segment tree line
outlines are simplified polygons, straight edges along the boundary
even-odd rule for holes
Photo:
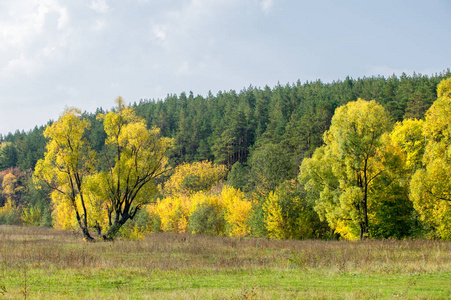
[[[203,192],[207,198],[216,194],[215,207],[197,199],[187,213],[178,212],[186,224],[203,224],[209,220],[190,222],[191,213],[201,208],[206,211],[193,214],[201,219],[215,211],[223,234],[230,232],[279,238],[330,238],[339,236],[347,238],[366,237],[444,236],[437,232],[438,225],[429,223],[413,204],[406,184],[391,185],[392,193],[399,194],[397,199],[383,205],[397,207],[395,215],[375,217],[371,214],[387,212],[386,206],[362,215],[353,213],[342,219],[329,217],[335,213],[318,204],[317,199],[326,199],[324,192],[307,179],[298,181],[306,162],[327,155],[317,154],[330,144],[337,112],[349,103],[359,103],[359,99],[373,99],[385,113],[375,118],[385,125],[381,131],[386,134],[395,123],[414,119],[425,120],[425,114],[438,97],[437,90],[438,83],[451,75],[449,71],[430,77],[417,74],[399,76],[352,79],[325,84],[320,81],[261,88],[250,87],[239,92],[219,92],[215,97],[210,93],[205,97],[192,94],[169,95],[163,100],[143,100],[130,106],[137,119],[143,120],[147,129],[158,128],[161,138],[170,138],[172,145],[166,152],[170,171],[164,173],[156,182],[159,187],[154,198],[145,200],[154,203],[139,212],[121,231],[157,230],[177,230],[176,221],[167,223],[157,212],[157,207],[172,197],[171,203],[182,202]],[[43,158],[50,137],[44,135],[45,126],[26,132],[18,132],[1,137],[0,166],[3,171],[1,206],[11,205],[10,211],[16,210],[16,214],[1,213],[0,221],[47,225],[58,224],[58,216],[49,196],[50,190],[36,188],[30,179],[38,160]],[[100,108],[94,113],[81,113],[78,118],[90,123],[82,135],[93,153],[101,154],[95,167],[100,171],[114,168],[112,151],[108,141],[111,137],[101,116],[121,110],[117,107],[108,112]],[[208,184],[194,189],[182,189],[175,194],[165,187],[178,168],[206,161],[213,162],[226,170],[213,185]],[[223,190],[230,193],[232,189],[240,195],[241,206],[250,207],[246,218],[242,217],[242,230],[232,230],[226,208],[231,203],[226,196],[219,197]],[[384,178],[390,168],[384,166],[384,172],[365,183],[365,170],[356,187],[367,191],[366,200],[361,202],[381,203],[367,198],[377,186],[384,180],[393,182],[393,178]],[[185,187],[200,185],[200,174],[191,174],[182,180]],[[328,184],[337,191],[347,190],[344,186]],[[427,167],[417,157],[415,168]],[[87,227],[100,227],[100,219]],[[351,203],[355,190],[347,192]],[[208,229],[194,229],[190,232],[203,232]],[[381,151],[377,147],[366,155]],[[408,176],[398,182],[410,182]],[[365,205],[360,205],[357,211],[365,210]],[[322,138],[327,130],[330,139]],[[105,221],[104,228],[114,223]],[[341,206],[340,211],[352,210]],[[340,155],[350,157],[346,151]],[[377,168],[371,164],[371,172]],[[335,195],[331,201],[339,201]],[[50,121],[47,127],[54,126]],[[352,139],[359,139],[351,134]]]

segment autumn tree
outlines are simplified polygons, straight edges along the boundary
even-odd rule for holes
[[[137,116],[132,109],[124,104],[123,100],[119,97],[116,101],[117,105],[116,109],[98,117],[103,120],[106,135],[105,154],[103,158],[107,164],[107,168],[90,178],[91,195],[94,199],[95,206],[100,206],[106,209],[108,217],[108,228],[103,235],[103,239],[112,239],[127,221],[134,218],[139,210],[150,201],[157,190],[154,180],[167,170],[167,160],[166,153],[171,144],[171,140],[160,136],[160,130],[155,127],[148,129],[145,120]],[[100,233],[100,222],[96,225]]]
[[[227,170],[225,166],[223,165],[216,164],[206,160],[201,162],[185,163],[180,165],[175,168],[172,175],[165,183],[165,193],[174,195],[179,193],[187,195],[201,191],[207,192],[221,180],[225,177]]]
[[[67,207],[66,213],[74,213],[78,224],[85,240],[90,241],[93,239],[89,232],[88,223],[88,213],[86,203],[85,191],[83,183],[85,176],[92,172],[94,154],[91,150],[84,135],[85,130],[90,127],[87,121],[80,118],[80,110],[73,108],[69,108],[64,111],[59,120],[46,128],[43,135],[50,140],[46,147],[45,157],[37,162],[34,174],[35,182],[39,185],[47,185],[52,191],[51,198],[57,207],[61,205]],[[64,214],[63,218],[70,218],[73,216]]]
[[[384,170],[380,162],[379,151],[381,144],[381,135],[387,131],[390,124],[390,119],[383,107],[374,101],[367,101],[360,99],[337,108],[331,122],[330,128],[324,135],[325,145],[317,149],[312,157],[304,160],[300,169],[300,180],[307,185],[307,188],[316,189],[319,196],[316,206],[318,213],[329,222],[330,226],[343,235],[352,238],[354,229],[358,231],[360,239],[364,239],[368,234],[369,223],[368,218],[369,196],[371,184]]]
[[[116,110],[98,116],[103,122],[107,138],[105,142],[105,154],[101,160],[96,159],[96,153],[90,149],[90,145],[86,137],[86,132],[90,126],[88,119],[81,117],[80,110],[74,108],[66,109],[58,121],[48,126],[44,132],[45,137],[49,139],[44,159],[39,160],[35,168],[34,177],[36,183],[48,186],[52,191],[51,195],[54,206],[55,222],[60,228],[71,228],[73,214],[86,240],[93,240],[89,231],[89,227],[96,227],[99,233],[106,239],[112,239],[126,221],[133,218],[145,203],[149,202],[156,190],[153,180],[166,170],[166,151],[170,144],[170,140],[166,138],[161,138],[157,128],[148,129],[144,120],[136,116],[130,107],[125,106],[122,99],[118,97]]]
[[[424,154],[425,148],[425,140],[423,132],[424,121],[420,119],[406,119],[401,122],[397,122],[394,127],[390,134],[390,141],[394,146],[399,147],[405,156],[405,164],[407,169],[413,172],[417,169],[422,167],[422,159]]]
[[[423,128],[423,133],[425,137],[426,143],[423,159],[424,168],[418,169],[413,176],[411,186],[411,197],[415,208],[420,214],[421,218],[437,231],[438,235],[446,239],[451,239],[451,118],[451,78],[443,81],[438,85],[437,92],[438,98],[427,112]]]

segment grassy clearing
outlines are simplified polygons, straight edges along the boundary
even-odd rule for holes
[[[0,284],[5,285],[6,291],[0,298],[11,299],[150,299],[278,299],[282,298],[353,299],[398,298],[409,299],[442,299],[451,298],[451,242],[417,240],[407,241],[368,241],[363,243],[326,241],[276,241],[252,238],[246,239],[168,234],[152,234],[142,241],[117,241],[113,243],[84,243],[78,234],[50,229],[25,227],[0,226],[0,255],[1,273]]]

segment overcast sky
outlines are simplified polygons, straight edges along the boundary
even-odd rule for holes
[[[74,106],[93,113],[97,107],[111,108],[119,95],[127,102],[163,98],[168,94],[179,94],[184,91],[205,96],[210,91],[214,94],[221,90],[240,90],[251,85],[259,87],[321,79],[324,83],[344,79],[348,75],[355,78],[364,76],[419,73],[429,75],[443,71],[451,66],[451,0],[404,1],[392,0],[382,1],[340,0],[320,1],[287,0],[30,0],[0,0],[0,133],[14,132],[18,129],[27,131],[52,119],[56,120],[66,106]]]

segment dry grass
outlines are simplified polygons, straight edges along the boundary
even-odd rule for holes
[[[299,240],[278,241],[258,238],[236,238],[159,233],[161,234],[151,234],[142,241],[126,241],[85,243],[77,233],[44,228],[0,226],[0,246],[1,262],[4,267],[13,267],[18,264],[28,263],[42,267],[71,268],[142,268],[168,270],[210,269],[227,270],[254,268],[278,268],[297,267],[311,269],[328,269],[346,272],[425,272],[451,271],[451,243],[440,241],[416,240],[399,241],[391,240],[378,240],[362,242]]]
[[[11,299],[18,295],[26,295],[31,291],[36,295],[45,295],[41,299],[49,297],[59,299],[61,291],[59,285],[54,288],[54,294],[45,294],[41,287],[61,277],[66,277],[67,296],[79,289],[88,298],[99,293],[99,289],[103,287],[100,298],[109,299],[112,292],[124,291],[116,295],[129,295],[130,290],[145,291],[136,298],[145,299],[150,290],[164,290],[164,297],[173,298],[193,293],[193,299],[203,298],[198,289],[210,290],[208,298],[219,298],[210,293],[227,294],[240,298],[257,293],[260,298],[275,298],[293,293],[307,297],[340,298],[335,296],[343,292],[336,281],[341,279],[343,287],[350,279],[359,278],[362,287],[349,286],[344,298],[353,297],[358,298],[363,289],[368,297],[380,290],[365,290],[369,280],[383,281],[385,286],[394,280],[402,280],[407,296],[409,291],[416,299],[416,294],[410,291],[413,278],[419,274],[431,277],[430,282],[423,280],[422,290],[433,289],[435,284],[451,286],[451,242],[418,240],[396,241],[392,240],[357,242],[333,241],[279,241],[255,238],[238,238],[169,234],[151,234],[141,241],[125,241],[85,243],[79,234],[70,232],[44,228],[0,226],[0,264],[7,289]],[[251,275],[252,285],[240,287],[240,281],[245,279],[247,275]],[[319,278],[320,285],[313,278],[311,283],[302,278],[306,277]],[[300,283],[309,285],[305,290],[299,290]],[[451,295],[451,290],[444,289],[445,295]],[[376,295],[382,299],[385,292]],[[14,285],[17,280],[22,281]],[[320,289],[327,288],[327,292]],[[398,292],[392,295],[403,294]]]

